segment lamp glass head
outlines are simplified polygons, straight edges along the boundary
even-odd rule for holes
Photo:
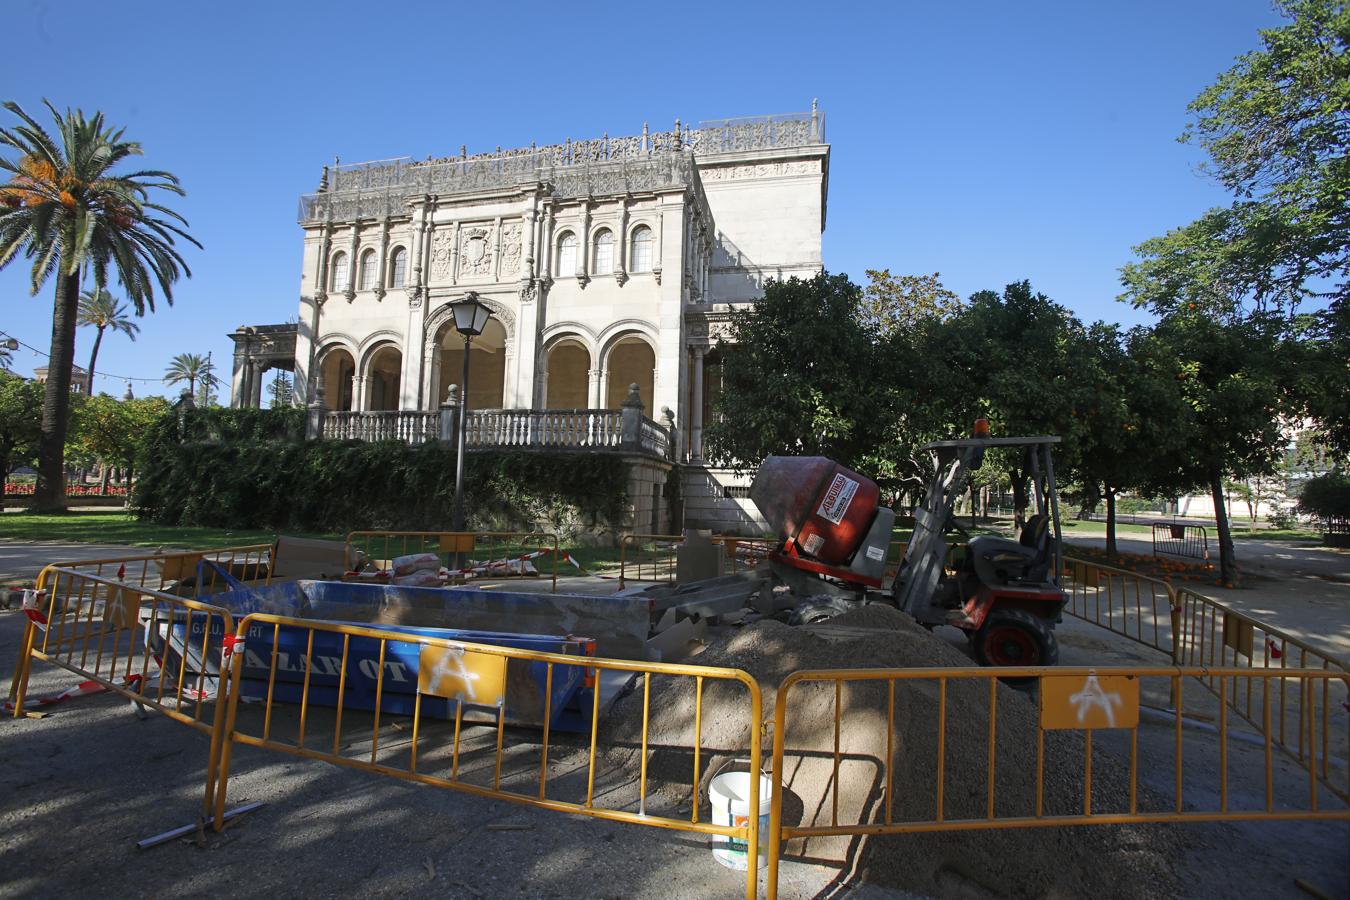
[[[491,316],[491,310],[480,302],[478,295],[474,292],[470,292],[463,298],[451,304],[456,328],[460,333],[469,336],[476,336],[481,334]]]

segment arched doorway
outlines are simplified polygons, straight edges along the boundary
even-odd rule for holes
[[[338,346],[325,353],[320,364],[321,382],[323,386],[325,406],[330,410],[341,411],[353,410],[353,377],[355,373],[355,362],[350,352]]]
[[[365,380],[366,410],[373,411],[399,410],[402,358],[401,350],[392,345],[385,345],[376,350],[369,358]]]
[[[583,409],[589,407],[589,373],[591,366],[589,350],[580,342],[571,338],[562,338],[549,348],[547,356],[547,393],[545,407],[552,409]]]
[[[655,353],[645,339],[634,334],[621,338],[611,346],[605,366],[607,373],[606,409],[619,409],[627,397],[630,384],[638,384],[641,398],[645,408],[644,414],[652,418],[654,391],[655,363]]]
[[[482,334],[474,338],[470,347],[469,392],[468,403],[469,409],[492,409],[504,407],[504,399],[507,332],[497,318],[489,320]],[[463,336],[454,328],[453,322],[447,322],[438,330],[435,350],[438,362],[437,386],[433,394],[433,409],[446,402],[450,384],[458,384],[463,380],[464,346]]]

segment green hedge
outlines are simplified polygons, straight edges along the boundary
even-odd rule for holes
[[[188,441],[238,441],[245,442],[279,440],[296,441],[303,439],[306,421],[306,410],[294,407],[284,407],[272,409],[207,407],[186,410],[183,421],[183,438]]]
[[[400,442],[265,440],[178,440],[178,423],[171,413],[148,435],[131,504],[141,518],[161,524],[337,532],[368,529],[445,530],[451,526],[456,454],[451,446],[435,442],[411,447]],[[469,527],[475,530],[530,530],[540,527],[569,536],[579,530],[605,530],[620,522],[626,504],[627,464],[613,455],[491,451],[471,453],[466,461],[465,506]],[[277,424],[268,422],[253,410],[252,434]]]

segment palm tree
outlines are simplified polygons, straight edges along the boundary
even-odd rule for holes
[[[91,291],[86,291],[81,295],[77,316],[77,325],[82,326],[93,326],[97,329],[88,369],[88,393],[93,394],[95,366],[104,331],[110,328],[115,332],[123,332],[134,342],[140,327],[128,317],[125,305],[102,287],[98,287]]]
[[[56,276],[49,372],[44,392],[35,510],[60,510],[64,505],[64,448],[67,431],[76,323],[82,276],[91,271],[95,285],[107,285],[109,272],[114,272],[138,314],[154,307],[156,284],[167,302],[172,302],[172,286],[181,274],[192,274],[175,246],[178,238],[200,246],[183,228],[188,224],[178,213],[151,201],[152,190],[184,195],[178,179],[170,173],[151,169],[118,174],[112,170],[130,157],[143,153],[139,143],[123,140],[123,130],[107,127],[100,112],[88,118],[79,110],[67,110],[64,116],[44,100],[55,124],[55,138],[16,103],[3,104],[21,123],[11,129],[0,128],[0,146],[16,150],[17,159],[0,157],[0,170],[10,172],[9,182],[0,182],[0,269],[21,253],[32,261],[31,290],[35,296],[52,274]]]
[[[207,356],[191,353],[183,353],[174,357],[166,371],[164,382],[170,385],[187,382],[189,393],[196,397],[196,388],[199,381],[206,388],[218,384],[218,380],[212,373],[212,365]]]

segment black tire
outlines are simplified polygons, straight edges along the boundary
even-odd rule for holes
[[[981,665],[996,667],[1029,666],[1052,666],[1058,663],[1058,647],[1054,633],[1047,621],[1023,609],[1009,608],[993,610],[973,638],[973,648],[976,659]]]
[[[823,622],[849,611],[852,607],[843,601],[831,599],[827,600],[809,600],[800,604],[793,610],[788,623],[794,625],[805,625]]]

